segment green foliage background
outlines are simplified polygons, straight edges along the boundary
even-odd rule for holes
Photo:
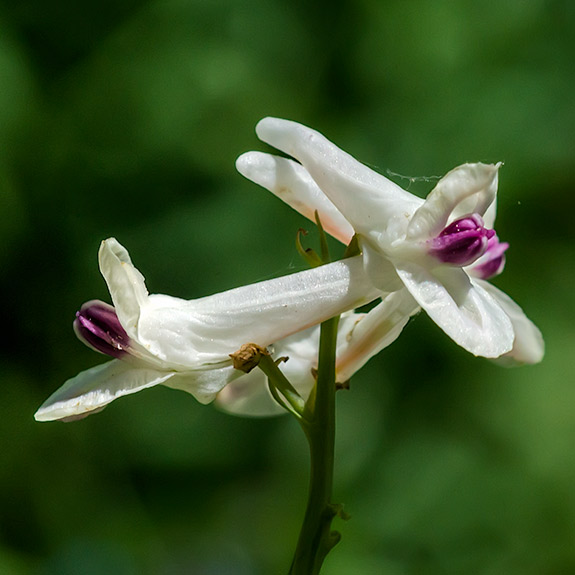
[[[0,0],[0,258],[3,343],[0,364],[0,573],[19,575],[132,574],[262,574],[286,573],[303,510],[307,479],[307,456],[302,435],[290,419],[241,420],[197,404],[190,395],[158,388],[119,401],[98,415],[70,425],[34,423],[32,413],[66,378],[103,360],[75,340],[70,323],[83,300],[108,297],[95,260],[100,239],[113,235],[127,246],[152,291],[193,298],[302,268],[293,244],[297,227],[309,225],[270,195],[234,173],[234,159],[245,150],[266,148],[256,140],[253,127],[266,114],[293,119],[315,127],[357,157],[385,173],[435,177],[466,161],[502,161],[498,234],[511,243],[506,273],[495,281],[524,307],[546,337],[548,355],[540,366],[508,370],[465,354],[422,314],[408,326],[401,338],[353,379],[351,391],[339,395],[336,495],[353,518],[340,526],[344,539],[325,565],[325,575],[428,574],[555,575],[575,573],[575,501],[574,262],[575,4],[568,0],[501,1],[347,0],[316,2],[273,0],[83,0]],[[394,177],[401,184],[424,195],[434,182]]]

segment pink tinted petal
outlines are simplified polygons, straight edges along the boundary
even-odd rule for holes
[[[248,152],[239,157],[236,162],[236,166],[239,172],[247,178],[267,189],[305,217],[315,223],[315,211],[318,211],[322,225],[325,231],[346,245],[351,241],[354,231],[351,225],[321,190],[303,166],[291,160],[258,152]]]
[[[274,118],[265,118],[257,124],[256,131],[261,140],[293,157],[301,163],[322,190],[351,224],[358,233],[367,233],[376,227],[384,231],[389,220],[395,218],[403,220],[422,204],[422,200],[405,191],[394,183],[359,162],[350,155],[340,149],[316,131],[295,122]]]
[[[338,381],[342,382],[347,380],[362,367],[375,355],[395,341],[409,320],[411,316],[419,311],[419,306],[405,288],[389,295],[379,304],[366,314],[350,314],[341,318],[340,335],[336,368]]]

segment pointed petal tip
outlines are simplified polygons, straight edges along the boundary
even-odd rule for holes
[[[100,246],[100,251],[105,250],[103,249],[110,250],[125,249],[119,241],[114,237],[110,237],[101,241]]]
[[[52,421],[71,422],[83,419],[93,414],[101,412],[107,405],[107,404],[92,407],[84,405],[80,402],[69,402],[46,403],[39,408],[34,415],[34,419],[38,422],[48,422]]]
[[[131,262],[127,249],[114,237],[110,237],[101,241],[99,252],[99,256],[100,260],[104,257],[108,255],[113,256],[123,261]]]

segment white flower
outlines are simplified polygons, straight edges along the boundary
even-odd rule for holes
[[[339,322],[336,355],[336,379],[338,383],[344,383],[372,357],[396,339],[411,316],[419,309],[407,292],[398,291],[389,295],[368,313],[347,312],[342,315]],[[314,372],[317,368],[319,345],[320,326],[318,325],[288,337],[273,345],[273,358],[288,357],[287,361],[281,365],[281,370],[302,397],[306,401],[315,383]],[[261,370],[254,370],[231,382],[217,395],[216,404],[224,410],[237,415],[264,416],[275,415],[286,412],[273,398],[269,390],[266,377]]]
[[[498,170],[501,165],[466,164],[454,169],[441,179],[425,201],[413,195],[362,164],[338,148],[319,133],[295,122],[273,118],[264,118],[255,129],[260,139],[301,162],[255,152],[244,154],[237,161],[238,170],[248,178],[270,190],[308,218],[317,209],[327,231],[346,244],[356,232],[360,240],[367,274],[384,295],[399,290],[406,291],[453,340],[475,355],[493,358],[504,356],[513,362],[536,363],[543,357],[543,342],[540,332],[512,300],[484,280],[503,270],[506,244],[500,243],[491,227],[494,221]]]
[[[34,417],[39,421],[77,419],[100,410],[116,398],[160,384],[192,393],[201,403],[209,403],[223,387],[242,373],[233,369],[229,355],[246,343],[255,343],[264,348],[293,334],[379,297],[365,275],[360,257],[351,258],[302,272],[189,301],[158,294],[148,295],[143,276],[133,265],[125,248],[112,238],[103,242],[99,252],[100,269],[108,286],[114,306],[96,301],[86,303],[78,313],[74,325],[77,335],[91,347],[116,359],[83,372],[69,380],[42,405]]]

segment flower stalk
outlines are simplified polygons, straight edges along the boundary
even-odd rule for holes
[[[331,530],[331,524],[334,517],[339,514],[339,507],[331,502],[334,466],[336,373],[335,369],[337,333],[339,317],[335,317],[323,323],[321,328],[318,369],[316,386],[306,404],[300,423],[306,435],[310,450],[310,481],[307,507],[290,571],[290,575],[319,575],[325,557],[340,540],[340,533]]]
[[[300,421],[304,410],[304,400],[278,367],[278,363],[287,359],[282,357],[278,360],[274,360],[269,354],[261,354],[258,365],[268,378],[268,385],[274,399],[283,407],[292,414]]]

